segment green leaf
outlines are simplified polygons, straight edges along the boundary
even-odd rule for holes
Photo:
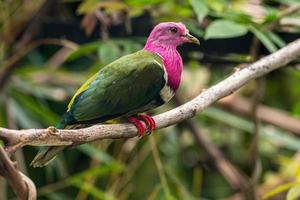
[[[16,89],[25,93],[27,94],[25,95],[32,95],[40,99],[49,99],[57,101],[63,101],[66,99],[67,95],[67,94],[62,88],[50,86],[51,85],[37,84],[33,84],[29,82],[31,81],[30,78],[32,77],[26,77],[26,80],[17,79],[14,84],[15,84]]]
[[[300,199],[300,185],[297,185],[293,187],[288,191],[287,196],[287,198],[285,199],[290,200],[296,200]]]
[[[294,104],[292,112],[294,116],[299,117],[300,115],[300,102],[298,102]]]
[[[276,33],[272,32],[267,32],[268,37],[278,46],[282,48],[282,47],[286,46],[286,42],[279,37]]]
[[[264,20],[262,24],[267,24],[271,23],[276,20],[278,19],[279,15],[278,16],[279,10],[277,9],[269,7],[271,8],[267,9],[267,15],[266,15]]]
[[[67,194],[57,192],[53,193],[55,192],[51,193],[48,195],[47,196],[48,199],[51,200],[60,200],[62,199],[67,200],[71,200],[74,198],[67,196]]]
[[[0,100],[0,127],[6,127],[6,116],[5,115],[6,111],[4,105],[5,107],[5,103]]]
[[[120,56],[134,52],[142,48],[142,47],[139,42],[140,42],[140,38],[135,38],[129,39],[119,38],[121,39],[117,39],[105,41],[97,41],[82,45],[78,49],[74,51],[69,55],[67,61],[71,61],[98,51],[98,55],[100,56],[101,60],[101,63],[105,63],[110,62]],[[103,58],[104,60],[103,62],[102,60]],[[119,47],[121,46],[122,48]]]
[[[13,94],[15,98],[25,110],[29,112],[33,117],[43,123],[45,126],[54,125],[60,120],[60,117],[58,115],[48,108],[48,106],[44,105],[39,101],[38,101],[32,97],[21,93],[19,92],[14,92],[14,94]]]
[[[125,3],[129,6],[135,7],[139,6],[143,6],[145,5],[150,6],[148,5],[153,6],[159,4],[161,4],[165,1],[163,0],[124,0]]]
[[[117,41],[122,48],[121,47],[122,51],[122,54],[125,55],[135,52],[143,48],[143,45],[142,47],[141,43],[145,43],[146,39],[147,38],[133,38],[131,39],[125,39],[119,40]]]
[[[230,21],[226,20],[215,20],[207,27],[205,35],[205,39],[220,38],[229,38],[241,36],[246,34],[248,30],[247,30],[246,26]]]
[[[257,28],[253,26],[250,26],[249,28],[251,31],[261,42],[268,50],[269,52],[273,52],[277,51],[278,48],[275,45],[267,35],[267,34],[261,31]]]
[[[81,47],[71,53],[68,57],[67,60],[70,61],[74,60],[80,57],[88,54],[97,50],[102,44],[102,42],[96,41],[98,42],[93,42],[80,46]]]
[[[206,16],[209,12],[209,10],[205,3],[201,0],[190,0],[190,3],[193,9],[197,16],[198,21],[201,23]]]
[[[107,175],[111,173],[119,173],[124,170],[124,166],[116,162],[112,162],[112,163],[106,165],[102,165],[98,167],[91,168],[80,173],[74,175],[65,180],[68,183],[72,182],[74,180],[87,178],[92,177],[101,177]]]
[[[66,185],[72,185],[77,187],[83,190],[92,195],[98,199],[108,200],[112,200],[115,199],[112,195],[107,193],[103,191],[91,184],[82,180],[91,177],[101,177],[109,174],[110,173],[118,173],[122,171],[124,167],[120,164],[116,162],[113,162],[109,164],[93,168],[92,168],[81,173],[74,175],[71,177],[66,179],[65,181]]]
[[[204,31],[198,28],[195,24],[187,22],[185,24],[188,29],[193,35],[199,37],[203,37],[204,35]]]
[[[119,47],[117,43],[110,40],[103,42],[101,46],[99,46],[98,51],[98,57],[100,60],[102,65],[106,65],[115,60],[121,56],[121,52]]]
[[[188,185],[184,180],[180,179],[180,175],[179,177],[178,174],[176,174],[174,169],[168,165],[166,165],[165,168],[166,168],[166,172],[168,176],[176,186],[178,191],[181,195],[182,199],[186,199],[193,200],[199,199],[197,197],[193,196],[187,188],[187,184]],[[201,189],[200,191],[198,186],[197,191],[197,192],[201,193]],[[200,180],[202,178],[201,176]],[[202,197],[201,199],[203,200]],[[202,180],[201,181],[202,183]]]
[[[251,16],[245,13],[236,12],[232,11],[228,12],[220,13],[219,15],[220,17],[229,21],[233,21],[239,24],[249,25],[253,24],[253,21]]]
[[[233,127],[247,132],[252,134],[253,132],[253,124],[249,121],[232,114],[228,112],[226,112],[220,109],[212,107],[209,107],[202,112],[202,115],[204,115],[212,118],[216,120],[224,123],[229,125]],[[276,129],[271,126],[262,126],[261,130],[262,134],[263,135],[261,136],[266,138],[275,144],[284,146],[287,149],[294,150],[298,150],[300,145],[300,141],[297,137],[290,135],[283,131]]]
[[[114,160],[110,155],[100,149],[97,148],[89,144],[86,144],[82,145],[75,147],[80,151],[84,153],[94,159],[105,163],[107,164],[113,162]]]
[[[93,188],[90,187],[90,185],[85,185],[84,181],[87,179],[94,178],[98,178],[108,176],[112,174],[117,174],[123,171],[124,171],[125,166],[116,162],[112,162],[108,164],[103,164],[99,166],[86,169],[85,171],[78,173],[75,174],[61,181],[56,183],[57,187],[52,189],[51,192],[55,192],[64,188],[71,186],[75,186],[83,189],[88,192],[91,192],[91,195],[100,195],[99,197],[103,195],[105,196],[108,193],[103,193],[103,191]],[[39,191],[40,196],[49,195],[49,191],[47,190],[43,190],[43,188],[40,188]],[[113,197],[110,195],[108,195],[108,197]]]
[[[77,179],[73,179],[75,180],[72,180],[71,184],[83,190],[89,194],[93,196],[97,199],[102,200],[114,200],[115,198],[110,194],[96,187],[92,184],[88,183],[88,182]]]
[[[12,115],[15,121],[19,124],[21,128],[40,128],[42,127],[40,123],[39,125],[39,122],[35,121],[32,116],[31,116],[24,110],[24,106],[22,104],[22,106],[17,102],[13,99],[10,99],[9,104],[9,108],[12,113]]]
[[[262,200],[266,200],[279,194],[288,190],[298,184],[299,183],[286,183],[288,184],[284,184],[279,186],[275,188],[269,192],[263,195]]]
[[[83,1],[79,6],[77,12],[79,14],[83,14],[90,13],[97,9],[98,9],[99,5],[101,1],[99,0],[85,0],[87,1]]]
[[[217,12],[221,12],[225,10],[226,8],[227,6],[228,8],[228,1],[224,0],[198,0],[200,1],[204,1],[206,2],[208,7]]]

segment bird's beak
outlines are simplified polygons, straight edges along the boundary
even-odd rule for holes
[[[195,37],[192,35],[188,33],[183,36],[186,37],[187,41],[187,42],[194,43],[200,45],[200,41]]]

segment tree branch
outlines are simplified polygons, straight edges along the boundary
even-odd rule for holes
[[[14,191],[18,198],[18,199],[23,200],[32,200],[36,199],[36,189],[34,183],[27,177],[16,168],[15,163],[10,160],[7,154],[1,146],[0,147],[0,176],[3,176],[8,182]]]
[[[274,70],[287,64],[300,56],[300,38],[276,52],[263,58],[247,67],[235,72],[230,76],[217,84],[206,90],[190,101],[176,108],[164,113],[154,116],[154,119],[157,125],[157,128],[163,128],[191,118],[216,101],[234,92],[244,85],[248,81],[264,75]],[[9,130],[11,129],[0,128],[0,136],[4,141],[8,151],[13,151],[20,147],[27,145],[41,146],[46,145],[75,145],[90,142],[101,139],[128,138],[137,136],[137,129],[131,124],[106,124],[104,125],[95,125],[88,128],[73,130],[58,130],[52,127],[45,129]]]

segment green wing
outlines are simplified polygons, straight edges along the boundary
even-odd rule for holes
[[[124,115],[145,111],[154,100],[160,98],[160,92],[165,84],[163,63],[159,55],[143,50],[130,55],[122,57],[103,68],[95,75],[88,80],[77,92],[69,104],[68,111],[63,120],[68,124],[93,121],[104,121]]]

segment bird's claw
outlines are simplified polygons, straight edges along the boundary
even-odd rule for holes
[[[58,135],[58,131],[55,127],[51,126],[47,128],[48,133],[51,135]]]
[[[144,114],[140,114],[139,116],[138,114],[138,118],[146,123],[149,133],[152,133],[153,131],[156,127],[156,123],[152,117],[148,115]]]
[[[138,130],[138,133],[140,137],[144,137],[145,135],[146,129],[147,129],[149,133],[152,133],[155,128],[156,128],[156,124],[154,120],[151,116],[145,114],[141,114],[134,117],[128,117],[128,121],[133,124],[135,125]],[[145,122],[145,123],[147,127],[145,127],[142,121]]]
[[[146,128],[142,122],[138,119],[135,117],[129,117],[127,118],[128,122],[132,123],[136,127],[138,131],[138,135],[142,137],[145,135]]]
[[[236,72],[239,72],[241,69],[241,67],[234,67],[233,70],[234,74]]]

